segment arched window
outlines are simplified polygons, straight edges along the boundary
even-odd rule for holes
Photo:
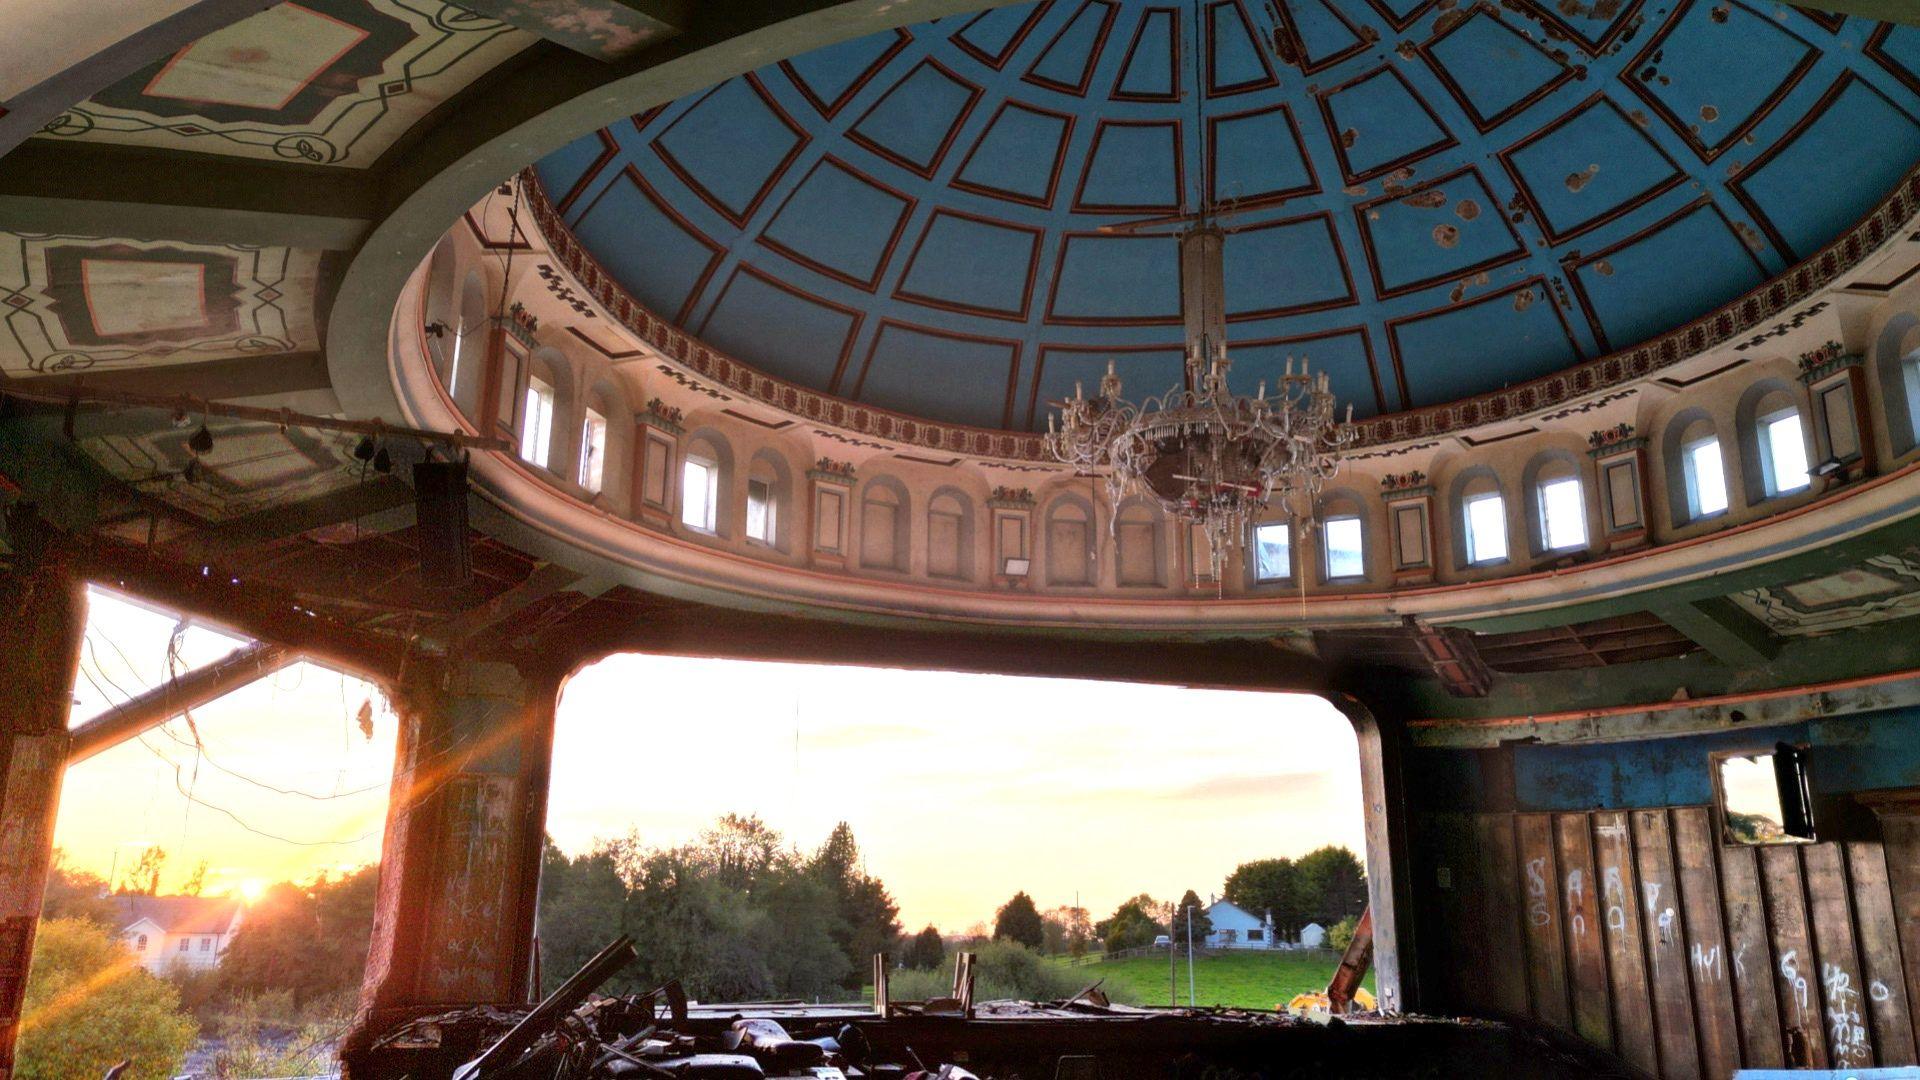
[[[1723,514],[1729,506],[1725,469],[1718,432],[1703,410],[1692,408],[1677,414],[1668,423],[1662,445],[1671,518],[1677,526]]]
[[[520,456],[529,463],[544,468],[549,465],[557,392],[551,382],[538,371],[529,374],[521,417]]]
[[[488,322],[488,308],[486,288],[480,272],[476,270],[467,275],[462,285],[457,320],[446,335],[448,355],[444,377],[448,392],[457,406],[478,426],[483,419],[478,415],[480,394],[485,377],[485,359]]]
[[[148,936],[143,933],[137,936],[135,946],[137,951],[143,952],[147,950],[149,943]]]
[[[1465,566],[1484,566],[1506,561],[1509,555],[1507,508],[1497,477],[1485,467],[1475,467],[1464,471],[1455,480],[1453,488],[1457,527],[1455,555]]]
[[[697,531],[717,535],[726,535],[725,496],[730,487],[733,460],[730,445],[722,438],[708,429],[689,435],[685,443],[680,490],[681,507],[680,520],[686,526]]]
[[[1349,583],[1366,579],[1366,528],[1362,506],[1357,497],[1346,493],[1335,493],[1323,499],[1320,506],[1320,551],[1322,559],[1322,580],[1328,583]]]
[[[1586,494],[1577,459],[1570,453],[1556,450],[1543,453],[1529,463],[1523,476],[1523,486],[1533,494],[1525,506],[1529,527],[1528,531],[1535,554],[1565,553],[1586,547],[1589,541]]]
[[[1285,581],[1292,577],[1292,527],[1288,520],[1255,523],[1252,527],[1252,568],[1255,581],[1262,583]]]
[[[927,545],[927,573],[932,576],[954,579],[969,579],[974,558],[972,554],[973,516],[971,499],[956,489],[942,488],[931,497],[928,504]]]
[[[586,407],[583,417],[578,462],[578,483],[589,492],[598,494],[604,485],[609,428],[607,419],[603,411],[605,404],[596,398]]]
[[[909,529],[910,498],[905,487],[897,478],[881,475],[865,481],[861,507],[861,565],[866,568],[903,572],[908,571],[910,554]]]
[[[1747,502],[1752,505],[1768,499],[1800,492],[1809,486],[1807,435],[1797,399],[1786,383],[1770,379],[1750,385],[1741,397],[1736,413]]]
[[[1045,535],[1047,547],[1047,583],[1054,585],[1094,585],[1092,548],[1093,516],[1090,504],[1076,496],[1063,496],[1052,503],[1048,509]]]
[[[747,484],[745,533],[750,542],[785,551],[790,528],[791,471],[783,457],[773,449],[763,448],[755,453],[749,464]]]
[[[1904,312],[1892,316],[1881,330],[1874,350],[1888,433],[1894,454],[1903,454],[1920,447],[1920,315]]]

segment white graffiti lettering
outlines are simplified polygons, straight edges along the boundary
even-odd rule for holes
[[[1568,908],[1571,913],[1570,924],[1575,936],[1583,936],[1586,932],[1586,924],[1582,909],[1585,893],[1585,884],[1583,872],[1579,867],[1569,870],[1566,879],[1566,896]]]
[[[1603,868],[1603,897],[1607,900],[1606,923],[1609,930],[1624,931],[1626,924],[1623,904],[1626,899],[1620,869],[1617,865]]]
[[[1869,999],[1876,1003],[1883,1003],[1889,1001],[1891,997],[1890,988],[1883,982],[1879,980],[1872,980],[1869,986]]]
[[[1796,1006],[1796,1020],[1802,1022],[1808,1003],[1808,987],[1806,979],[1800,975],[1797,966],[1797,950],[1788,950],[1781,955],[1779,963],[1780,974],[1792,991]]]
[[[1695,942],[1692,947],[1691,960],[1693,967],[1700,978],[1711,981],[1721,979],[1721,947],[1717,945],[1704,949],[1701,943]]]
[[[1545,927],[1551,923],[1550,907],[1546,899],[1548,890],[1547,883],[1544,875],[1545,857],[1530,859],[1525,865],[1529,898],[1528,917],[1531,924],[1536,927]]]
[[[1860,992],[1854,988],[1850,973],[1834,964],[1822,964],[1822,980],[1826,995],[1830,1049],[1835,1064],[1843,1068],[1870,1063],[1871,1055],[1859,1006]]]

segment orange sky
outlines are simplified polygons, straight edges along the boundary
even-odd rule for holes
[[[1043,908],[1080,900],[1099,917],[1137,891],[1170,898],[1191,887],[1206,897],[1238,862],[1340,842],[1360,851],[1362,832],[1355,742],[1347,722],[1318,698],[1053,680],[621,655],[579,673],[565,689],[556,739],[548,830],[572,853],[632,829],[653,845],[683,842],[723,812],[755,813],[809,850],[841,819],[851,823],[873,873],[886,880],[908,925],[960,930],[990,915],[1016,888],[1030,891]],[[204,858],[210,892],[376,860],[393,750],[394,719],[377,693],[360,682],[305,664],[195,711],[204,757],[181,720],[73,767],[67,776],[55,838],[70,860],[103,875],[155,843],[169,852],[164,888],[175,886]],[[173,620],[96,591],[74,716],[81,720],[162,677]],[[234,646],[231,640],[197,628],[183,637],[182,663],[201,664]],[[363,700],[374,703],[374,737],[363,737],[354,719]]]

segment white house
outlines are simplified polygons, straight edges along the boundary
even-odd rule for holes
[[[213,897],[173,896],[115,896],[114,900],[120,909],[118,937],[147,970],[157,973],[176,968],[210,969],[216,967],[242,922],[244,907],[238,900]]]
[[[1301,930],[1298,945],[1302,948],[1322,948],[1326,947],[1327,930],[1318,923],[1308,923]]]
[[[1212,928],[1206,939],[1206,947],[1216,949],[1230,948],[1239,949],[1272,948],[1275,943],[1272,922],[1266,913],[1256,915],[1227,900],[1221,899],[1214,902],[1206,909]]]

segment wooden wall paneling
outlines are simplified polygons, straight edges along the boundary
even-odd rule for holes
[[[1909,1010],[1914,1030],[1920,1035],[1920,813],[1882,813],[1882,838],[1893,909],[1903,960]]]
[[[1801,848],[1802,864],[1809,905],[1809,924],[1819,965],[1819,977],[1815,992],[1823,1004],[1829,1059],[1833,1068],[1845,1070],[1872,1066],[1874,1054],[1866,1006],[1867,989],[1863,981],[1855,939],[1847,873],[1839,843],[1821,843]]]
[[[1782,1041],[1783,1019],[1775,989],[1775,966],[1754,848],[1742,846],[1721,846],[1716,827],[1709,834],[1718,856],[1727,938],[1727,953],[1739,1023],[1743,1063],[1747,1068],[1777,1068],[1785,1065]]]
[[[1471,822],[1467,815],[1456,813],[1433,813],[1424,822],[1427,849],[1434,854],[1436,878],[1431,926],[1437,933],[1429,938],[1441,942],[1440,983],[1447,1000],[1463,1011],[1484,1007],[1481,995],[1484,986],[1470,952],[1475,933],[1477,887],[1475,881],[1476,858],[1469,845]]]
[[[1715,867],[1715,841],[1710,811],[1704,807],[1681,807],[1671,811],[1673,848],[1692,985],[1701,1070],[1706,1077],[1729,1078],[1741,1065],[1740,1025],[1735,1010],[1731,955],[1723,925],[1720,885]],[[1763,979],[1762,984],[1770,989],[1771,983]]]
[[[1560,881],[1551,816],[1546,814],[1519,814],[1514,817],[1517,858],[1521,861],[1524,909],[1523,923],[1530,1004],[1534,1018],[1564,1031],[1574,1031],[1566,978],[1566,956],[1565,921],[1556,898]]]
[[[1666,809],[1636,810],[1629,816],[1639,880],[1639,897],[1655,1027],[1663,1077],[1679,1080],[1697,1080],[1701,1074],[1686,937],[1682,913],[1684,906],[1675,874],[1670,825]]]
[[[1482,909],[1486,920],[1482,945],[1485,951],[1479,970],[1489,982],[1492,1007],[1507,1015],[1521,1017],[1529,1015],[1525,948],[1522,935],[1519,897],[1521,886],[1513,832],[1513,814],[1477,815],[1474,823],[1480,881],[1483,887]]]
[[[1820,1000],[1818,963],[1813,952],[1797,845],[1762,846],[1758,853],[1766,917],[1773,949],[1773,965],[1785,1046],[1791,1033],[1797,1031],[1807,1047],[1807,1060],[1796,1062],[1789,1057],[1787,1064],[1826,1067],[1827,1058]]]
[[[1604,811],[1591,814],[1594,858],[1599,878],[1609,983],[1618,1037],[1618,1053],[1633,1065],[1657,1076],[1661,1071],[1647,977],[1638,884],[1627,814],[1619,811]]]
[[[1918,1065],[1908,992],[1905,981],[1885,851],[1881,843],[1857,841],[1846,843],[1844,852],[1852,894],[1864,996],[1879,1065]]]
[[[1559,883],[1565,924],[1574,1034],[1608,1051],[1615,1047],[1609,999],[1607,964],[1598,883],[1595,874],[1588,816],[1582,812],[1557,815],[1553,821],[1561,879]]]

